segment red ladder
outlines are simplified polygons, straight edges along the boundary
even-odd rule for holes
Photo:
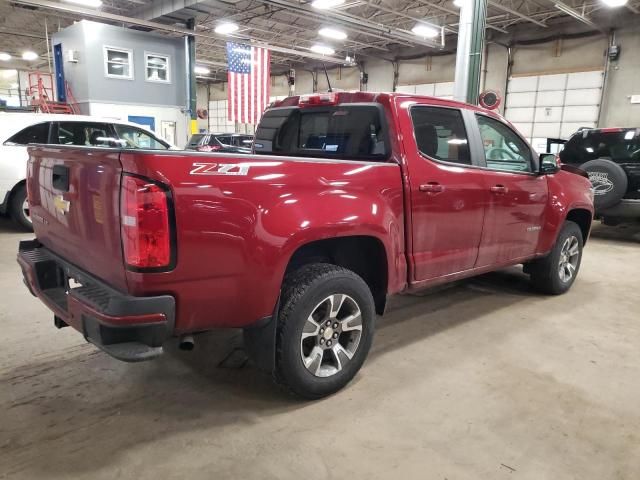
[[[29,86],[27,90],[27,94],[31,101],[31,105],[35,107],[37,111],[44,113],[71,114],[77,114],[77,104],[71,92],[69,84],[65,80],[66,96],[67,100],[72,102],[59,102],[54,100],[54,84],[52,74],[39,72],[35,71],[28,74]]]

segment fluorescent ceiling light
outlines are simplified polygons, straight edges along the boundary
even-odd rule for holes
[[[0,61],[9,61],[12,57],[11,55],[5,52],[0,52]]]
[[[28,61],[30,61],[38,59],[38,54],[32,51],[26,51],[22,53],[22,59]]]
[[[460,8],[469,1],[467,0],[454,0],[453,3],[456,7]]]
[[[216,26],[214,30],[216,34],[227,35],[236,32],[239,28],[240,27],[236,24],[231,22],[225,22]]]
[[[313,0],[312,4],[310,5],[314,8],[319,9],[329,9],[334,8],[341,5],[345,3],[345,0]]]
[[[333,55],[335,52],[335,50],[328,46],[319,44],[314,45],[309,48],[312,52],[324,55]]]
[[[343,31],[328,27],[324,27],[326,28],[322,28],[317,32],[322,36],[328,38],[339,40],[343,40],[347,38],[347,34]]]
[[[102,1],[100,0],[64,0],[65,2],[79,5],[84,6],[96,8],[100,7],[102,5]]]
[[[425,24],[417,24],[412,28],[412,32],[416,35],[420,37],[427,38],[433,38],[437,37],[440,33],[439,29]]]
[[[628,0],[602,0],[605,5],[611,8],[614,8],[623,6],[628,3]]]
[[[194,69],[194,73],[198,74],[199,75],[206,75],[210,73],[210,69],[206,67],[202,66],[195,66]]]

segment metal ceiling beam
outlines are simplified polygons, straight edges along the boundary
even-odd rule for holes
[[[603,28],[599,26],[579,12],[575,10],[569,6],[559,1],[556,1],[554,6],[559,10],[587,25],[597,30],[607,33]]]
[[[518,11],[506,6],[499,3],[493,0],[489,0],[488,4],[493,7],[501,10],[511,14],[529,22],[533,23],[539,26],[546,28],[549,26],[544,23],[539,21],[531,17],[521,13]]]
[[[169,15],[179,10],[196,6],[201,3],[206,3],[201,0],[155,0],[138,8],[137,8],[132,12],[132,16],[146,20],[152,20],[165,15]]]
[[[284,0],[257,0],[263,3],[278,7],[283,7],[298,14],[321,21],[325,21],[329,19],[345,28],[352,30],[357,29],[366,31],[361,33],[382,35],[384,39],[395,42],[401,39],[414,45],[420,45],[435,48],[443,48],[442,43],[426,39],[422,39],[414,35],[408,31],[391,27],[377,23],[340,11],[325,11],[321,13],[313,10],[305,5]],[[435,28],[441,28],[438,26],[434,25]]]
[[[385,12],[414,21],[417,23],[424,23],[424,18],[421,18],[410,15],[392,8],[386,7],[381,4],[377,4],[370,0],[362,0],[362,3],[373,7]],[[456,30],[454,30],[445,26],[445,31],[452,33],[456,33]]]
[[[78,14],[86,17],[93,18],[131,25],[141,26],[155,30],[177,33],[188,36],[189,35],[216,40],[225,39],[229,37],[214,34],[212,35],[204,34],[184,28],[130,17],[103,12],[81,7],[52,2],[48,0],[12,0],[13,3],[35,7],[60,11],[68,13]],[[309,52],[289,48],[277,47],[260,40],[254,39],[250,39],[250,44],[259,47],[267,48],[273,51],[292,55],[296,55],[320,61],[337,64],[344,64],[344,60],[335,57],[316,54]]]

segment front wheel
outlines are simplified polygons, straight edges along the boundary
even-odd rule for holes
[[[555,295],[562,294],[569,290],[576,278],[580,267],[583,248],[583,240],[581,228],[573,221],[566,221],[558,236],[552,251],[544,258],[535,261],[530,265],[531,281],[535,288],[544,293]]]
[[[370,289],[360,276],[349,270],[331,264],[310,264],[288,276],[284,285],[278,322],[275,378],[277,382],[293,393],[305,398],[316,399],[329,395],[339,390],[349,383],[364,363],[372,342],[375,322],[375,311],[374,302]]]

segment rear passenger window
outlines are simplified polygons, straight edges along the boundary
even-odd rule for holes
[[[44,144],[48,143],[49,123],[47,122],[28,127],[17,133],[7,140],[6,143],[10,143],[20,145],[26,145],[32,143],[39,143]]]
[[[77,122],[61,122],[58,124],[57,143],[61,145],[91,146],[104,147],[109,147],[116,148],[116,140],[112,135],[109,125],[101,123]]]
[[[419,106],[413,106],[410,111],[418,150],[424,155],[432,159],[449,162],[470,165],[471,161],[469,151],[468,141],[461,113],[459,110],[435,107]]]

